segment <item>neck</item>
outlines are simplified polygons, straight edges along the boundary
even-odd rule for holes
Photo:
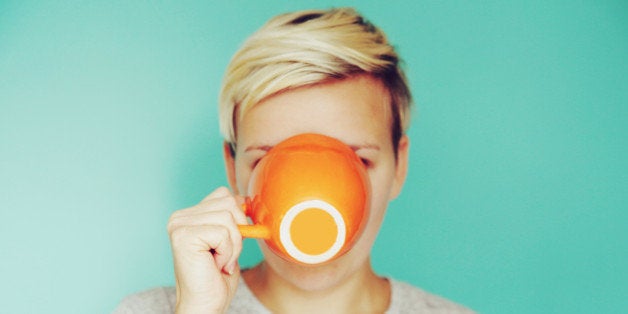
[[[243,278],[255,296],[273,313],[324,313],[328,314],[356,312],[365,313],[383,313],[388,307],[390,300],[390,285],[386,279],[378,277],[373,271],[368,259],[358,270],[336,284],[319,289],[309,289],[301,287],[285,279],[273,269],[263,262],[243,274]]]

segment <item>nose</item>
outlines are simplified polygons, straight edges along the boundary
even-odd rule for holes
[[[280,227],[280,241],[290,256],[298,261],[308,264],[313,264],[322,263],[331,259],[341,250],[346,240],[346,225],[342,215],[334,206],[327,202],[320,200],[308,200],[295,205],[288,210],[282,220]]]

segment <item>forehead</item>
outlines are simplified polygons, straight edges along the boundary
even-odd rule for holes
[[[248,145],[273,145],[290,136],[303,133],[316,133],[323,134],[337,138],[349,144],[357,144],[361,145],[367,142],[390,140],[392,120],[389,92],[379,80],[367,75],[362,75],[340,80],[336,80],[314,85],[302,87],[282,92],[266,99],[245,111],[237,125],[237,141],[240,147]]]

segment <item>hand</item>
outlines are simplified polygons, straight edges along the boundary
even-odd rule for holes
[[[242,237],[237,227],[238,224],[246,224],[247,220],[239,205],[242,201],[233,196],[227,188],[221,187],[211,193],[196,206],[174,212],[168,223],[168,231],[172,248],[175,272],[177,300],[176,313],[222,313],[226,311],[236,290],[240,275],[240,271],[237,261],[242,248]]]

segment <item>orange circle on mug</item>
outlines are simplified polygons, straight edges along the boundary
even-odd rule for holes
[[[287,259],[306,264],[317,264],[326,262],[347,252],[352,246],[360,235],[368,217],[370,197],[370,185],[366,171],[360,159],[351,148],[340,141],[330,137],[318,134],[301,134],[285,140],[274,147],[262,158],[254,170],[249,185],[249,196],[246,207],[247,215],[253,220],[254,226],[239,226],[243,236],[264,238],[269,247],[276,253]]]

